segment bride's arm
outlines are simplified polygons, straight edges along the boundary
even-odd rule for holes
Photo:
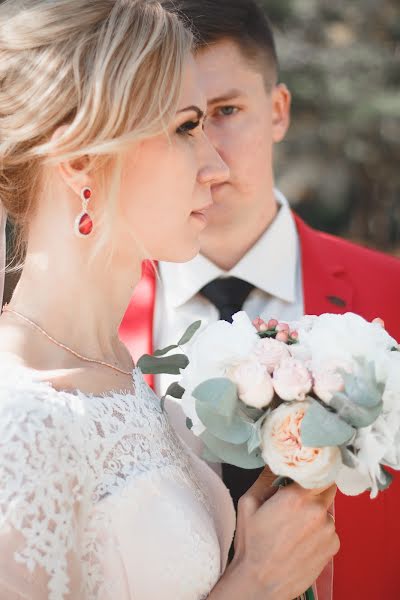
[[[71,424],[71,416],[66,408],[39,398],[0,389],[0,598],[39,600],[63,600],[73,597],[71,590],[79,588],[81,579],[77,550],[78,546],[80,497],[83,483],[83,472],[79,444]]]

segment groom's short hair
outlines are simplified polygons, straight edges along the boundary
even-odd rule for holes
[[[189,24],[190,28],[194,31],[199,49],[203,48],[225,39],[235,42],[246,59],[256,66],[262,72],[265,77],[267,88],[271,89],[276,81],[278,70],[278,61],[274,37],[271,25],[265,13],[256,0],[161,0],[163,5],[169,10],[176,12]]]

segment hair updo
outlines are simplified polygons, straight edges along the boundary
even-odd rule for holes
[[[41,165],[48,160],[62,161],[87,156],[92,162],[117,156],[124,143],[145,138],[161,132],[174,116],[179,96],[184,62],[192,46],[192,35],[176,15],[168,11],[156,0],[7,0],[0,3],[0,199],[12,220],[21,228],[21,237],[24,238],[40,181]],[[50,142],[52,134],[60,125],[67,125],[66,131],[55,144]]]

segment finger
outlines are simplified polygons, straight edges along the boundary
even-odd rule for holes
[[[337,491],[337,485],[331,485],[330,487],[323,490],[319,490],[317,494],[315,489],[312,495],[318,498],[319,501],[325,506],[327,510],[333,505],[334,501]]]
[[[277,477],[270,471],[269,467],[266,466],[254,484],[249,489],[244,496],[245,502],[240,503],[246,505],[246,512],[255,512],[262,504],[273,496],[279,489],[272,487],[272,483]]]

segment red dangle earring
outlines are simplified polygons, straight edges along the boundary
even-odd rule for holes
[[[93,227],[93,221],[91,216],[88,211],[88,205],[92,195],[92,191],[91,188],[86,186],[81,191],[80,195],[82,202],[82,211],[77,217],[75,221],[74,231],[78,237],[86,237],[92,233]]]

